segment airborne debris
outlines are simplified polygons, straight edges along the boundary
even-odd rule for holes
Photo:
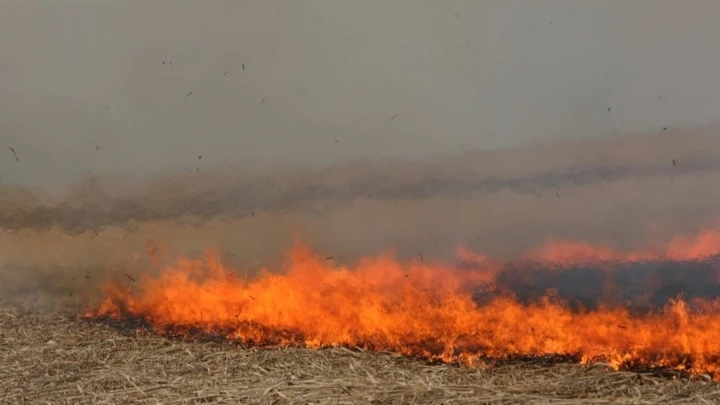
[[[230,72],[229,71],[225,71],[223,75],[225,76],[226,75]]]
[[[396,114],[392,116],[391,115],[390,119],[393,120],[399,116],[399,114]]]
[[[676,159],[672,159],[672,162],[673,166],[676,166]]]
[[[265,102],[266,101],[270,98],[268,97],[264,97],[263,99],[262,97],[260,104],[264,104]]]
[[[331,260],[335,257],[331,256],[326,256],[325,259],[327,260]]]
[[[137,281],[133,278],[133,277],[126,273],[124,273],[124,277],[125,276],[129,279],[134,283]]]
[[[422,262],[424,262],[424,258],[421,252],[419,251],[418,250],[418,254]]]
[[[556,191],[556,195],[559,200],[561,200],[561,199],[560,195],[558,191]]]
[[[242,67],[243,72],[245,69],[245,65],[244,64],[241,65]]]
[[[19,159],[17,154],[15,150],[13,149],[15,148],[10,147],[9,148],[12,152],[17,162],[19,163]]]
[[[193,91],[189,91],[185,96],[185,98],[187,98],[192,95],[193,95]]]

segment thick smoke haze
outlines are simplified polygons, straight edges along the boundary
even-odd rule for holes
[[[165,175],[154,181],[132,184],[90,175],[59,197],[48,198],[17,187],[6,187],[0,202],[0,226],[6,230],[36,229],[45,230],[55,227],[72,234],[90,231],[97,232],[108,226],[125,226],[130,222],[168,220],[184,217],[206,220],[214,217],[251,218],[257,213],[264,215],[312,208],[319,204],[348,205],[361,201],[392,202],[411,202],[432,199],[475,199],[505,192],[537,196],[549,195],[561,200],[559,189],[578,186],[595,187],[602,183],[624,181],[640,182],[655,179],[676,179],[681,183],[687,178],[716,175],[720,168],[720,137],[699,132],[686,132],[621,140],[589,141],[559,144],[549,147],[521,148],[491,153],[469,153],[451,158],[438,158],[412,163],[390,163],[380,164],[356,163],[339,165],[323,170],[304,169],[287,172],[248,174],[237,171],[211,171],[189,175]]]
[[[355,159],[422,158],[433,154],[512,146],[534,141],[653,132],[702,126],[717,120],[720,109],[720,31],[714,18],[720,11],[716,1],[641,0],[632,2],[522,1],[302,1],[215,1],[211,4],[192,1],[114,2],[74,0],[61,2],[9,1],[0,3],[0,111],[4,158],[0,160],[0,182],[60,189],[88,173],[130,174],[145,178],[159,171],[194,171],[233,166],[252,171],[297,165],[329,165]],[[7,146],[14,147],[22,161],[17,165]]]
[[[445,262],[453,260],[458,243],[498,258],[511,259],[551,237],[613,245],[628,250],[650,243],[662,243],[677,233],[693,233],[704,228],[719,229],[716,215],[720,200],[720,173],[719,138],[710,130],[648,136],[582,141],[434,159],[378,165],[358,162],[318,169],[252,174],[235,171],[160,176],[154,181],[134,183],[100,176],[87,178],[61,195],[49,197],[20,188],[4,188],[2,196],[0,255],[3,259],[2,284],[16,292],[73,296],[79,303],[111,274],[139,274],[150,268],[146,252],[158,246],[162,260],[181,254],[196,255],[209,248],[219,250],[221,260],[236,268],[278,265],[294,237],[300,235],[321,253],[348,264],[365,255],[394,251],[400,259],[417,258]],[[553,285],[568,297],[591,299],[567,285],[583,279],[595,298],[598,269],[571,269],[569,280],[523,266],[518,274],[511,268],[500,284],[533,298]],[[699,268],[663,263],[660,285],[671,284],[662,299],[678,292],[682,285],[707,295],[707,278],[717,277],[715,261]],[[637,292],[644,279],[630,277],[634,283],[622,282]],[[634,265],[621,268],[638,277],[644,275]],[[540,278],[528,283],[528,274]]]
[[[611,243],[624,248],[713,225],[720,202],[720,138],[717,125],[720,108],[720,29],[715,21],[720,5],[713,1],[638,0],[633,2],[521,1],[213,1],[98,2],[77,0],[64,2],[0,2],[0,267],[1,288],[28,293],[49,290],[77,298],[109,274],[144,269],[149,239],[165,254],[195,254],[207,248],[219,249],[228,263],[239,266],[274,263],[298,233],[322,253],[343,261],[391,250],[401,258],[416,257],[420,251],[427,260],[450,260],[458,244],[508,259],[550,237]]]

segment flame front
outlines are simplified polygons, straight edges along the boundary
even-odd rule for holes
[[[608,305],[593,309],[572,309],[551,294],[533,303],[523,303],[510,296],[495,296],[480,303],[473,296],[477,291],[490,288],[502,265],[465,250],[464,256],[475,263],[473,270],[462,270],[449,266],[431,265],[421,261],[401,263],[388,256],[362,260],[351,270],[315,254],[302,244],[293,248],[288,267],[280,272],[263,271],[251,280],[243,279],[210,254],[199,260],[182,259],[164,268],[158,277],[143,276],[134,290],[115,283],[106,286],[106,299],[88,315],[142,318],[162,333],[215,333],[261,347],[298,346],[317,348],[337,345],[395,352],[439,361],[473,363],[480,359],[525,356],[567,355],[589,362],[603,361],[617,368],[641,365],[674,368],[696,373],[720,375],[720,300],[671,300],[662,308],[639,314],[619,305]],[[675,239],[661,250],[642,252],[623,252],[577,244],[558,243],[530,252],[525,256],[549,262],[660,260],[704,260],[720,254],[720,233],[704,232],[692,239]]]

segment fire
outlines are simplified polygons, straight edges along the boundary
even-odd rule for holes
[[[88,316],[142,319],[163,335],[210,333],[260,347],[300,346],[314,348],[337,346],[396,352],[437,361],[476,364],[487,359],[533,356],[568,356],[584,362],[605,362],[617,368],[639,367],[665,367],[720,376],[720,299],[669,300],[664,307],[640,314],[623,305],[608,303],[595,308],[572,308],[560,297],[550,292],[541,299],[526,304],[511,295],[493,293],[494,280],[503,270],[503,264],[466,250],[458,252],[472,268],[433,264],[420,260],[401,263],[389,255],[364,259],[351,269],[316,254],[306,246],[299,244],[292,248],[287,267],[278,272],[263,271],[251,279],[244,279],[209,253],[200,259],[185,258],[164,266],[158,276],[144,275],[135,284],[111,283],[105,287],[106,297]],[[683,262],[709,260],[720,254],[720,233],[705,231],[691,238],[676,238],[660,249],[629,252],[575,243],[554,242],[528,253],[523,259],[563,266],[579,263],[609,263],[658,260]],[[486,292],[491,298],[479,302],[476,297],[477,292]]]

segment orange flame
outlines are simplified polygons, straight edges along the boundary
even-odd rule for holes
[[[191,330],[209,333],[220,333],[227,338],[265,347],[294,345],[316,348],[338,345],[392,351],[439,361],[473,363],[486,358],[505,358],[516,356],[569,355],[586,362],[603,361],[617,368],[639,365],[675,368],[695,373],[710,373],[718,377],[720,369],[720,300],[672,301],[651,313],[635,314],[626,308],[606,305],[594,310],[573,310],[551,294],[532,304],[523,304],[511,297],[497,296],[480,304],[473,299],[473,293],[490,287],[502,265],[464,249],[458,252],[478,268],[467,270],[417,261],[401,263],[389,256],[365,259],[352,269],[338,265],[315,254],[304,245],[296,245],[291,252],[289,264],[283,272],[273,273],[265,270],[251,280],[239,278],[211,254],[196,260],[182,259],[164,268],[158,277],[145,276],[138,280],[137,291],[113,283],[106,287],[107,298],[88,315],[142,318],[162,333],[173,334]],[[676,238],[662,249],[654,251],[624,252],[574,243],[556,242],[528,253],[525,257],[552,263],[561,263],[656,260],[701,260],[720,254],[720,233],[705,231],[692,238]]]

